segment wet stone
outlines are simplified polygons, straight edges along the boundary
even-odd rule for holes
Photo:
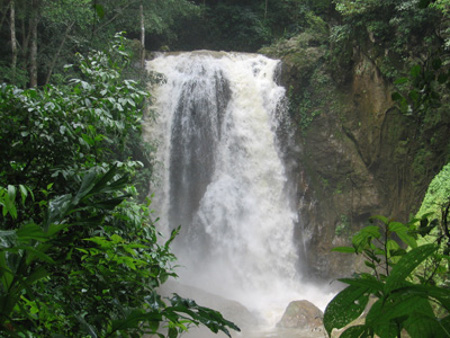
[[[277,327],[284,328],[289,328],[310,329],[312,330],[320,328],[323,326],[323,312],[313,304],[305,299],[300,301],[294,301],[289,304],[281,320],[277,325]]]

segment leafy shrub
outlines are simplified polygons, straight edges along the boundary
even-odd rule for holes
[[[449,280],[448,268],[449,264],[448,247],[442,251],[439,244],[442,239],[437,238],[437,243],[418,245],[416,240],[418,235],[427,235],[438,222],[428,222],[427,218],[415,219],[406,224],[395,222],[381,216],[377,216],[372,219],[381,221],[381,226],[373,225],[365,227],[355,234],[352,239],[352,247],[337,247],[334,251],[363,255],[365,263],[372,273],[359,273],[355,277],[339,279],[348,286],[333,298],[326,308],[324,316],[324,325],[329,335],[334,328],[346,328],[340,337],[400,337],[404,329],[410,337],[450,337],[450,295],[447,284],[436,284],[436,275],[442,265],[447,268],[442,271],[445,281]],[[375,300],[368,311],[363,324],[347,326],[361,315],[367,306],[370,297]],[[440,235],[450,240],[448,229],[448,208],[441,222],[442,228]],[[434,268],[416,270],[426,259],[432,259]],[[405,250],[393,238],[394,233],[409,249]]]
[[[170,299],[162,299],[156,289],[171,276],[176,276],[171,266],[175,259],[169,246],[177,231],[163,244],[151,217],[150,202],[141,203],[138,197],[139,191],[132,181],[143,168],[143,163],[133,158],[137,142],[142,141],[140,124],[143,114],[143,104],[148,95],[133,82],[121,78],[122,67],[128,57],[123,46],[123,39],[118,35],[109,53],[93,52],[86,57],[79,56],[79,68],[84,78],[71,80],[67,88],[47,87],[43,89],[20,90],[13,86],[2,85],[0,89],[0,116],[3,122],[0,127],[0,206],[2,210],[0,221],[0,335],[16,337],[45,336],[138,337],[145,333],[174,337],[192,325],[204,324],[214,332],[222,331],[229,335],[229,328],[239,330],[233,323],[227,321],[217,312],[175,295]]]
[[[332,58],[337,62],[343,62],[349,58],[339,58],[342,52],[348,50],[347,45],[363,47],[363,50],[369,51],[368,55],[373,59],[386,78],[392,80],[404,73],[403,65],[408,65],[414,55],[431,55],[440,48],[441,42],[435,33],[441,23],[443,18],[439,11],[430,7],[426,1],[384,0],[380,1],[340,0],[334,0],[336,11],[342,15],[342,22],[337,26],[333,27],[331,38],[332,44],[334,45]]]

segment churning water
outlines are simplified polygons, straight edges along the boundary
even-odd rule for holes
[[[153,208],[159,212],[167,231],[181,225],[181,232],[174,244],[174,250],[182,267],[177,270],[182,282],[239,302],[265,320],[268,325],[274,325],[291,300],[308,299],[323,309],[325,301],[315,289],[301,282],[298,242],[294,244],[294,227],[297,220],[295,205],[288,196],[289,186],[277,135],[284,109],[285,89],[277,84],[275,80],[280,62],[260,55],[250,54],[199,51],[174,55],[162,55],[147,63],[148,70],[161,73],[165,81],[152,89],[157,122],[147,133],[159,142],[160,182]]]

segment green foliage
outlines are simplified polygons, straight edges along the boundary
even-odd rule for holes
[[[450,69],[444,65],[445,58],[437,57],[433,57],[420,64],[416,64],[410,68],[409,76],[398,78],[394,83],[398,89],[392,95],[392,99],[396,102],[397,106],[401,113],[414,121],[417,129],[418,133],[422,133],[441,124],[445,118],[446,113],[445,108],[442,114],[439,109],[445,101],[450,84]],[[424,166],[427,161],[427,155],[431,154],[431,150],[422,149],[420,153],[416,155],[414,167],[416,171],[425,170]]]
[[[312,34],[316,34],[316,36],[318,36],[322,37],[322,43],[325,43],[327,41],[329,33],[329,29],[328,25],[320,16],[316,15],[311,11],[310,11],[306,13],[305,18],[307,23],[307,27],[306,32],[311,32]]]
[[[434,2],[430,5],[437,8],[438,8],[444,12],[448,12],[450,9],[450,1],[448,0],[435,0],[437,1],[432,1]]]
[[[142,141],[133,136],[140,134],[140,124],[143,114],[143,103],[148,94],[138,88],[135,82],[121,79],[119,63],[125,57],[123,47],[113,46],[110,57],[103,53],[95,52],[86,57],[79,56],[78,68],[85,77],[78,79],[72,79],[69,87],[61,88],[49,86],[41,90],[22,90],[3,84],[0,88],[1,109],[0,114],[3,122],[0,128],[0,139],[9,141],[10,146],[0,148],[0,166],[2,170],[0,177],[2,181],[15,185],[25,182],[37,190],[42,189],[52,181],[57,192],[66,192],[65,184],[69,179],[79,180],[76,176],[79,172],[97,165],[106,168],[111,160],[120,162],[135,174],[142,166],[141,162],[127,160],[131,153],[132,143]],[[118,48],[118,53],[112,51]]]
[[[440,106],[441,97],[437,89],[440,85],[445,85],[450,86],[450,72],[442,67],[443,62],[441,58],[436,57],[431,60],[427,60],[422,64],[416,64],[411,67],[409,77],[398,78],[394,83],[401,89],[406,88],[410,89],[407,93],[403,95],[398,92],[393,93],[393,99],[397,101],[402,111],[406,114],[410,114],[423,115],[428,109]]]
[[[134,81],[124,80],[120,75],[128,59],[122,36],[117,36],[108,53],[92,52],[86,57],[79,55],[77,64],[71,66],[78,69],[82,76],[71,80],[68,86],[23,90],[3,84],[0,89],[0,139],[3,145],[0,150],[0,335],[16,337],[46,336],[136,337],[151,333],[163,338],[163,332],[168,332],[169,337],[176,337],[192,325],[205,325],[214,332],[221,331],[229,335],[229,329],[239,330],[234,324],[226,320],[218,313],[176,295],[170,299],[163,299],[158,293],[158,287],[175,274],[171,266],[175,258],[170,249],[170,244],[179,230],[175,230],[166,242],[162,243],[151,216],[150,201],[139,203],[139,187],[132,184],[133,177],[145,178],[147,174],[142,172],[144,164],[135,158],[136,153],[142,155],[141,121],[144,101],[148,96]]]
[[[340,329],[347,327],[340,337],[400,337],[402,330],[406,331],[410,337],[450,337],[449,323],[450,295],[445,284],[435,284],[438,268],[443,264],[448,268],[442,271],[446,281],[450,277],[448,271],[450,257],[435,243],[417,245],[416,237],[426,235],[438,222],[428,222],[428,218],[415,219],[406,224],[392,221],[382,216],[376,216],[371,219],[381,222],[381,226],[373,225],[365,227],[355,234],[352,239],[352,247],[338,247],[333,250],[338,252],[360,254],[365,258],[365,263],[372,273],[360,273],[351,278],[339,279],[344,283],[349,285],[328,304],[324,316],[324,324],[329,336],[334,328]],[[363,323],[355,326],[346,326],[359,317],[366,308],[370,297],[375,301],[370,307]],[[425,270],[419,268],[423,262],[430,259],[434,261],[434,268]],[[448,241],[448,213],[440,222],[447,230],[446,236]],[[394,235],[410,249],[405,250],[394,239]],[[443,240],[438,238],[437,243]]]
[[[449,151],[446,141],[442,142],[442,135],[448,134],[448,111],[446,107],[448,99],[448,90],[450,87],[450,70],[448,67],[445,55],[432,57],[420,63],[413,65],[410,70],[408,76],[401,77],[394,81],[397,90],[392,93],[392,98],[396,104],[398,111],[409,119],[414,132],[412,142],[420,141],[420,145],[413,155],[412,162],[412,171],[414,176],[413,184],[420,186],[423,177],[429,177],[435,173],[436,168],[431,167],[429,162],[438,157],[439,167],[448,162]]]
[[[107,173],[99,175],[95,169],[86,174],[76,194],[60,195],[49,201],[45,219],[41,224],[25,222],[18,224],[16,230],[0,231],[0,262],[1,266],[0,285],[0,332],[31,333],[45,336],[50,333],[67,335],[76,332],[95,337],[121,334],[125,336],[147,333],[157,334],[163,321],[168,321],[171,328],[170,336],[175,337],[187,328],[189,323],[206,325],[214,332],[221,330],[229,335],[227,327],[238,329],[235,325],[227,321],[218,313],[176,296],[170,300],[170,307],[154,290],[170,276],[175,275],[170,266],[174,258],[168,248],[176,233],[162,246],[158,244],[155,227],[149,222],[148,205],[141,206],[124,201],[127,194],[116,194],[127,187],[128,179],[118,176],[118,167],[113,167]],[[4,217],[17,218],[16,209],[10,206],[15,204],[16,190],[10,185],[0,196]],[[30,192],[21,185],[20,189],[22,205]],[[127,212],[116,207],[124,203],[125,209],[140,207],[139,213]],[[120,224],[111,224],[111,217],[120,218]],[[137,226],[134,221],[143,222]],[[90,238],[82,238],[90,234]]]
[[[105,34],[110,35],[117,31],[125,30],[130,37],[139,37],[140,33],[140,3],[143,5],[144,22],[146,34],[146,43],[148,49],[158,49],[163,45],[170,45],[179,41],[178,30],[179,22],[183,22],[187,18],[196,19],[201,13],[201,9],[190,1],[182,0],[175,0],[155,1],[151,0],[135,1],[100,0],[96,2],[97,6],[101,6],[103,15],[97,21],[95,31],[98,36],[95,38],[97,44],[102,42],[96,39],[103,39]],[[151,45],[155,43],[158,45]]]
[[[163,1],[143,0],[133,0],[129,1],[119,0],[46,0],[34,1],[32,6],[29,0],[15,0],[15,28],[18,51],[17,75],[10,70],[12,49],[10,43],[6,43],[0,46],[0,65],[5,65],[6,71],[0,73],[0,81],[5,81],[21,87],[26,87],[29,81],[24,75],[30,75],[20,69],[27,69],[30,63],[30,52],[32,40],[37,44],[38,48],[36,60],[38,71],[38,83],[42,85],[48,83],[63,82],[60,78],[64,65],[76,61],[73,56],[76,51],[85,55],[90,48],[105,49],[115,32],[126,30],[129,38],[139,38],[141,31],[140,6],[142,2],[144,13],[144,22],[147,38],[147,48],[158,49],[160,45],[154,46],[155,39],[150,37],[157,36],[163,39],[165,44],[178,40],[176,29],[179,21],[187,17],[198,17],[201,12],[199,7],[186,0],[167,0]],[[1,22],[0,33],[5,42],[10,40],[10,27],[3,19],[9,17],[9,7],[6,3],[0,7]],[[28,22],[34,17],[38,17],[38,26],[36,40],[31,32],[31,26]]]
[[[384,0],[380,1],[342,0],[334,0],[336,10],[342,15],[342,22],[337,26],[333,27],[333,32],[331,36],[331,41],[333,48],[333,57],[338,63],[348,61],[348,57],[341,58],[339,55],[355,46],[362,47],[371,59],[375,62],[386,78],[392,80],[401,76],[404,72],[403,67],[411,62],[412,58],[418,55],[429,56],[441,48],[441,39],[434,34],[444,19],[439,11],[426,5],[422,6],[417,0]]]
[[[209,43],[215,49],[233,50],[250,52],[256,50],[261,46],[270,41],[270,29],[263,23],[263,17],[259,15],[251,8],[246,6],[219,4],[207,12],[207,19],[212,24],[209,29],[208,36]]]
[[[440,217],[441,210],[441,206],[447,202],[450,195],[450,162],[447,165],[443,167],[439,174],[434,177],[429,186],[426,193],[421,206],[417,214],[418,217],[421,217],[426,214],[432,214],[436,218]]]
[[[338,236],[345,236],[350,235],[350,225],[351,227],[350,221],[348,216],[344,214],[340,215],[340,221],[336,226],[335,231],[335,235]]]
[[[10,67],[6,62],[2,62],[1,64],[0,62],[0,73],[1,75],[0,80],[6,82],[10,83],[14,83],[19,87],[24,87],[26,84],[28,80],[28,73],[23,67],[19,67],[15,72],[14,75],[12,70]]]
[[[187,16],[177,21],[174,32],[178,39],[174,39],[166,44],[179,50],[205,49],[255,52],[262,47],[279,39],[288,39],[301,32],[310,31],[321,34],[328,31],[327,25],[323,19],[331,10],[331,0],[322,0],[318,1],[304,0],[262,1],[251,0],[241,1],[232,0],[216,1],[209,1],[197,0],[196,2],[202,9],[203,13],[199,16]],[[184,29],[189,26],[189,30]],[[157,43],[161,45],[162,41]]]
[[[442,11],[444,17],[448,17],[450,9],[450,2],[447,0],[437,0],[432,2],[428,5],[431,7],[436,8]],[[444,40],[444,45],[447,50],[450,48],[450,27],[448,23],[444,23],[441,27],[441,36],[443,36]]]
[[[296,121],[297,119],[300,129],[305,132],[314,120],[322,112],[319,110],[313,109],[315,106],[315,102],[312,101],[311,96],[311,92],[308,90],[303,91],[300,95],[296,95],[292,87],[288,90],[289,108],[289,113]]]
[[[375,7],[379,5],[379,1],[373,0],[332,0],[336,5],[336,10],[344,16],[349,16],[362,14],[366,13]]]

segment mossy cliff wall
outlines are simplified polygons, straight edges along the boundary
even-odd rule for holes
[[[297,239],[307,244],[306,257],[309,275],[324,278],[348,276],[359,263],[352,255],[330,252],[333,247],[348,244],[352,233],[366,224],[371,215],[381,214],[405,222],[417,209],[431,179],[448,160],[450,127],[448,116],[443,113],[438,123],[431,124],[426,131],[422,125],[420,132],[414,122],[398,111],[391,99],[392,86],[382,75],[377,66],[377,60],[372,58],[370,49],[355,48],[348,53],[349,57],[346,62],[331,62],[329,50],[323,35],[304,33],[291,39],[263,49],[259,52],[283,60],[282,84],[288,89],[291,114],[296,131],[290,159],[295,161],[294,179],[297,185],[297,197],[300,220],[297,230]]]

